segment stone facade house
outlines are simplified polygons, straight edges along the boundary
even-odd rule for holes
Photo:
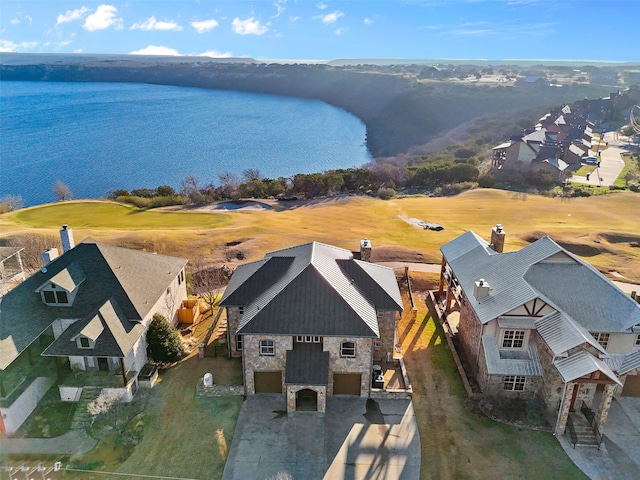
[[[492,231],[491,244],[470,230],[440,248],[443,256],[439,292],[445,311],[459,310],[460,316],[457,334],[463,355],[484,396],[507,398],[521,397],[541,400],[552,417],[556,419],[555,434],[564,434],[570,414],[579,416],[581,410],[594,410],[594,418],[592,425],[596,434],[602,431],[613,395],[640,395],[640,305],[590,265],[545,236],[518,251],[503,252],[505,232],[498,224]]]
[[[78,401],[84,388],[112,389],[125,401],[131,400],[138,387],[138,375],[147,361],[147,347],[145,334],[154,314],[159,313],[175,324],[177,320],[177,311],[186,295],[184,268],[187,262],[183,259],[106,245],[87,239],[75,246],[71,229],[65,225],[61,231],[63,254],[59,256],[56,248],[43,253],[44,267],[0,298],[0,426],[4,434],[14,433],[35,408],[37,404],[52,385],[57,382],[62,401]]]
[[[374,361],[392,357],[396,342],[396,319],[403,306],[395,275],[392,269],[356,259],[350,251],[317,242],[313,242],[269,253],[261,260],[239,266],[234,273],[220,303],[227,311],[229,356],[242,357],[245,394],[268,393],[286,394],[288,412],[308,408],[323,413],[326,407],[326,396],[343,394],[369,397]],[[362,241],[361,258],[368,258],[370,242]]]

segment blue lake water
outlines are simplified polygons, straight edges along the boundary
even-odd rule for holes
[[[26,206],[55,201],[52,186],[59,179],[71,189],[74,198],[101,198],[116,189],[151,188],[165,184],[179,189],[181,180],[188,175],[196,176],[203,185],[216,182],[218,173],[233,172],[240,176],[244,169],[257,168],[265,176],[273,178],[363,165],[372,159],[365,145],[366,127],[357,117],[320,101],[237,92],[139,84],[32,82],[4,82],[0,83],[0,196],[21,195]]]

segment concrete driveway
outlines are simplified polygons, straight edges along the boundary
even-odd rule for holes
[[[625,165],[624,161],[621,156],[624,150],[618,146],[618,142],[615,138],[615,132],[606,132],[605,139],[608,144],[607,148],[601,151],[596,143],[590,152],[594,157],[598,151],[600,154],[600,167],[595,169],[591,174],[589,180],[582,176],[575,176],[571,177],[571,182],[582,183],[599,186],[609,186],[613,184],[623,169]],[[602,146],[605,146],[603,141]]]
[[[420,441],[412,403],[407,400],[369,400],[357,397],[328,397],[325,417],[319,417],[315,412],[299,412],[288,418],[286,412],[285,397],[281,395],[259,394],[250,397],[243,403],[223,475],[223,480],[242,480],[265,479],[283,480],[298,479],[311,480],[315,479],[336,480],[347,479],[418,480],[420,470]]]

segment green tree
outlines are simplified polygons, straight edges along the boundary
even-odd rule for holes
[[[182,358],[185,354],[183,345],[180,337],[176,330],[171,326],[165,317],[159,314],[155,314],[147,332],[148,355],[154,362],[174,362]]]

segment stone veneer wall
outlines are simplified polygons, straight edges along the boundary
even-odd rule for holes
[[[557,370],[553,364],[553,354],[537,332],[532,332],[529,341],[534,343],[539,358],[543,373],[543,380],[539,394],[539,397],[543,402],[549,414],[556,416],[560,407],[565,383]]]
[[[465,296],[462,292],[460,303],[460,316],[457,335],[469,364],[470,372],[474,376],[478,371],[478,348],[481,344],[482,326],[473,310],[470,306],[469,300]]]
[[[296,384],[289,384],[286,389],[287,399],[287,411],[289,415],[296,411],[296,393],[304,389],[309,389],[317,392],[317,412],[323,414],[326,412],[326,403],[327,387],[325,386],[312,385]]]
[[[293,336],[264,335],[245,335],[243,338],[243,360],[245,389],[246,395],[251,395],[255,394],[254,372],[265,372],[282,371],[283,392],[284,390],[284,372],[286,364],[286,351],[293,348]],[[267,355],[260,355],[260,349],[259,345],[261,340],[274,340],[275,354],[271,356]]]
[[[368,397],[369,395],[371,382],[373,339],[368,338],[328,337],[324,337],[324,351],[330,352],[329,369],[329,381],[327,395],[333,395],[333,373],[361,373],[361,397]],[[347,341],[354,342],[356,347],[356,358],[340,357],[341,343]]]
[[[396,324],[397,312],[393,311],[385,310],[381,312],[383,316],[378,316],[378,321],[381,344],[380,348],[374,348],[373,356],[374,360],[387,360],[387,352],[391,352],[391,358],[393,358],[396,343]]]
[[[508,398],[519,398],[532,399],[537,398],[538,393],[544,381],[542,377],[534,376],[526,376],[525,389],[522,391],[514,391],[504,390],[504,375],[488,375],[486,385],[484,392],[486,396]]]
[[[229,343],[228,341],[229,351],[229,355],[233,358],[237,358],[242,356],[242,352],[237,350],[236,341],[236,335],[239,323],[241,316],[239,313],[239,307],[226,307],[227,313],[227,329],[229,337]]]

